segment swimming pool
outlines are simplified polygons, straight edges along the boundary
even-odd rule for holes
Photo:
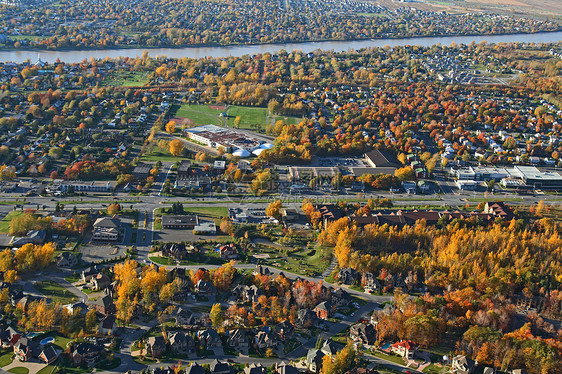
[[[54,343],[55,339],[54,337],[49,337],[42,339],[40,342],[41,345],[44,345]]]
[[[381,348],[381,350],[386,350],[390,348],[391,347],[391,343],[385,343]]]

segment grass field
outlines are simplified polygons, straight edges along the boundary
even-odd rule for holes
[[[213,219],[219,219],[222,217],[228,217],[228,209],[225,207],[216,206],[206,207],[185,207],[184,205],[184,209],[187,214],[195,214],[202,217]]]
[[[66,304],[74,302],[77,300],[77,297],[73,294],[57,283],[52,281],[41,281],[34,284],[34,286],[37,290],[53,300],[53,302],[59,302],[62,304]]]
[[[266,126],[267,108],[252,107],[231,106],[228,111],[228,116],[227,125],[231,127],[234,125],[235,118],[240,115],[240,123],[239,127],[243,129],[247,129],[259,131],[264,131]]]
[[[265,132],[267,121],[267,108],[255,107],[249,107],[233,105],[228,107],[227,112],[227,118],[223,118],[219,116],[225,110],[219,109],[212,105],[184,104],[180,106],[176,105],[171,109],[172,117],[183,118],[188,119],[188,123],[193,126],[211,124],[220,126],[225,124],[233,128],[236,117],[240,117],[239,129],[247,129],[259,132]],[[296,124],[302,120],[297,117],[281,116],[276,116],[274,121],[281,120],[289,124]]]
[[[40,41],[41,40],[45,39],[45,37],[33,35],[13,35],[9,37],[14,40],[21,40],[36,41],[36,39]]]
[[[10,227],[10,221],[15,217],[22,215],[24,213],[21,211],[12,211],[5,217],[0,222],[0,233],[7,234],[9,233]]]
[[[167,149],[161,148],[156,145],[153,145],[148,147],[146,151],[142,156],[142,161],[153,162],[161,161],[162,162],[170,161],[171,162],[175,162],[181,160],[181,158],[176,157],[172,155]]]
[[[224,111],[219,109],[214,109],[207,105],[183,104],[180,106],[175,105],[172,109],[173,116],[183,118],[188,118],[192,121],[194,125],[202,125],[211,124],[219,126],[221,125],[221,121],[218,116],[218,115]]]
[[[277,120],[282,120],[287,124],[297,124],[301,122],[302,120],[302,118],[296,117],[292,117],[276,116],[275,118],[275,122],[279,121]]]
[[[117,72],[109,75],[106,79],[105,84],[109,86],[136,87],[145,85],[148,81],[148,72]]]

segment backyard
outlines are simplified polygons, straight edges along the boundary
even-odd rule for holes
[[[62,286],[55,282],[51,281],[39,281],[34,284],[34,287],[40,292],[51,299],[54,302],[59,302],[62,304],[68,304],[76,301],[77,297]]]

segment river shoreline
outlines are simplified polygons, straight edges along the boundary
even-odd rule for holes
[[[316,50],[331,50],[337,52],[362,49],[370,47],[417,45],[424,47],[440,44],[449,45],[454,42],[458,44],[469,44],[473,42],[479,43],[483,41],[490,43],[556,43],[562,41],[562,31],[549,32],[506,34],[472,35],[437,36],[427,37],[395,38],[367,39],[336,41],[330,40],[324,41],[245,45],[194,47],[175,47],[169,48],[161,47],[147,48],[129,47],[125,48],[48,50],[42,49],[34,49],[0,50],[0,61],[20,63],[29,60],[33,62],[39,60],[52,63],[58,60],[70,63],[78,63],[93,58],[97,59],[126,57],[133,58],[148,52],[152,57],[159,56],[166,56],[172,58],[217,58],[233,56],[253,55],[267,53],[276,53],[282,50],[290,51],[297,50],[307,53]]]
[[[115,46],[104,48],[95,47],[87,48],[74,48],[74,47],[50,49],[40,48],[8,48],[0,47],[0,52],[23,52],[25,51],[43,53],[41,52],[98,51],[129,50],[130,49],[141,49],[149,51],[159,49],[169,49],[174,50],[192,48],[216,48],[266,46],[272,46],[292,44],[324,43],[327,42],[356,42],[386,40],[412,40],[428,38],[470,37],[507,36],[548,34],[562,32],[562,26],[557,30],[548,31],[526,32],[482,34],[478,33],[466,34],[443,34],[429,35],[407,36],[384,36],[372,38],[334,39],[324,39],[300,41],[272,42],[260,43],[234,44],[198,44],[179,46],[170,45],[156,46],[141,46],[135,45]]]

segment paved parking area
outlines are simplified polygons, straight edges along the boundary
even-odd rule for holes
[[[212,239],[216,236],[210,235],[197,235],[193,234],[193,230],[179,229],[162,229],[154,232],[154,240],[162,243],[169,242],[180,242],[184,241],[191,242],[202,240],[207,240]]]
[[[118,257],[125,255],[125,246],[105,243],[89,243],[79,247],[79,251],[82,255],[82,260],[86,262],[98,262]]]

